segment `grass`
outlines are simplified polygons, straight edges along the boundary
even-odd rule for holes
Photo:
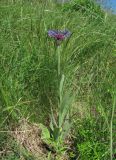
[[[95,4],[87,0],[83,1],[76,0],[69,4],[62,5],[54,3],[49,0],[47,1],[35,0],[28,1],[26,0],[18,1],[8,0],[10,1],[1,0],[0,5],[0,61],[0,140],[1,159],[11,160],[13,159],[21,159],[20,152],[17,157],[17,147],[11,147],[9,140],[9,133],[11,129],[15,129],[21,119],[27,118],[30,123],[41,123],[47,126],[49,125],[49,116],[51,113],[51,105],[55,114],[58,112],[58,95],[57,60],[56,49],[54,45],[54,41],[47,36],[47,31],[50,29],[69,29],[72,33],[71,37],[62,43],[60,52],[61,56],[60,66],[61,74],[65,74],[64,92],[72,91],[75,96],[75,99],[72,105],[71,116],[71,121],[73,124],[70,135],[71,139],[71,143],[73,150],[69,149],[69,159],[91,160],[96,159],[98,160],[115,159],[115,129],[115,102],[116,98],[115,87],[115,66],[116,44],[116,16],[101,10],[101,8]],[[7,135],[3,132],[1,131],[7,131]]]

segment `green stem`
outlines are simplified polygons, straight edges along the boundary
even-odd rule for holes
[[[61,47],[59,45],[57,48],[57,68],[58,66],[57,70],[58,84],[58,108],[60,108],[60,106],[61,100],[60,102],[61,98],[60,91],[59,90],[61,77],[61,60],[60,53]]]
[[[113,105],[111,118],[110,127],[110,160],[113,160],[113,121],[114,115],[115,111],[114,113],[116,104],[116,99],[114,95]]]
[[[60,45],[57,49],[58,62],[58,80],[60,80],[60,64],[61,66],[60,62],[61,64],[60,59]]]

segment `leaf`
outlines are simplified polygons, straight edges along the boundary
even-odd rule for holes
[[[74,97],[69,94],[71,93],[67,92],[63,98],[60,108],[59,115],[59,128],[61,128],[64,122],[65,118],[67,115],[68,111],[69,111]]]
[[[60,91],[59,95],[60,93],[60,103],[62,100],[62,94],[64,82],[65,77],[63,73],[60,83],[59,93]]]
[[[73,124],[68,121],[70,120],[66,120],[63,126],[62,139],[65,139],[69,132],[71,128],[72,125]]]
[[[53,137],[55,142],[56,141],[57,141],[60,136],[60,129],[58,128],[54,128]]]
[[[51,109],[51,115],[50,120],[51,118],[51,123],[50,124],[52,125],[49,125],[53,128],[51,128],[53,131],[54,126],[57,127],[58,127],[58,126],[53,113],[52,106]]]
[[[40,124],[40,127],[42,131],[42,139],[45,140],[51,139],[50,138],[50,133],[47,127],[42,124]]]

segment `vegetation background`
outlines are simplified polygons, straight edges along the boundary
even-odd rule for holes
[[[39,125],[41,123],[49,128],[49,124],[51,112],[51,105],[53,110],[57,117],[58,110],[57,101],[58,97],[57,76],[57,67],[56,48],[54,45],[54,40],[49,38],[46,33],[50,29],[57,29],[61,30],[66,29],[70,30],[72,34],[70,38],[61,43],[61,73],[65,75],[64,92],[72,91],[74,96],[74,100],[71,105],[71,119],[72,126],[68,136],[67,149],[64,149],[63,158],[65,153],[67,155],[69,160],[110,160],[108,159],[114,160],[116,157],[116,134],[115,136],[116,128],[116,113],[115,109],[116,97],[115,83],[116,75],[115,71],[116,45],[116,15],[102,10],[100,6],[91,0],[73,0],[69,3],[61,4],[56,3],[51,0],[1,0],[0,3],[0,160],[18,160],[22,159],[27,160],[39,159],[33,151],[29,151],[28,147],[33,145],[32,140],[27,148],[20,143],[18,141],[14,134],[18,126],[23,123],[22,121],[27,120],[33,128],[33,124]],[[50,147],[45,156],[48,159],[53,159]],[[56,152],[54,159],[63,159],[61,153],[60,155]],[[27,124],[26,129],[28,129],[28,124]],[[66,138],[63,143],[66,143]],[[40,157],[40,160],[44,159]]]

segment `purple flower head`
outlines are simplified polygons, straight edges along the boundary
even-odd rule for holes
[[[48,35],[56,40],[61,41],[70,36],[72,34],[67,30],[62,31],[58,30],[60,31],[56,30],[49,30],[48,33]]]

